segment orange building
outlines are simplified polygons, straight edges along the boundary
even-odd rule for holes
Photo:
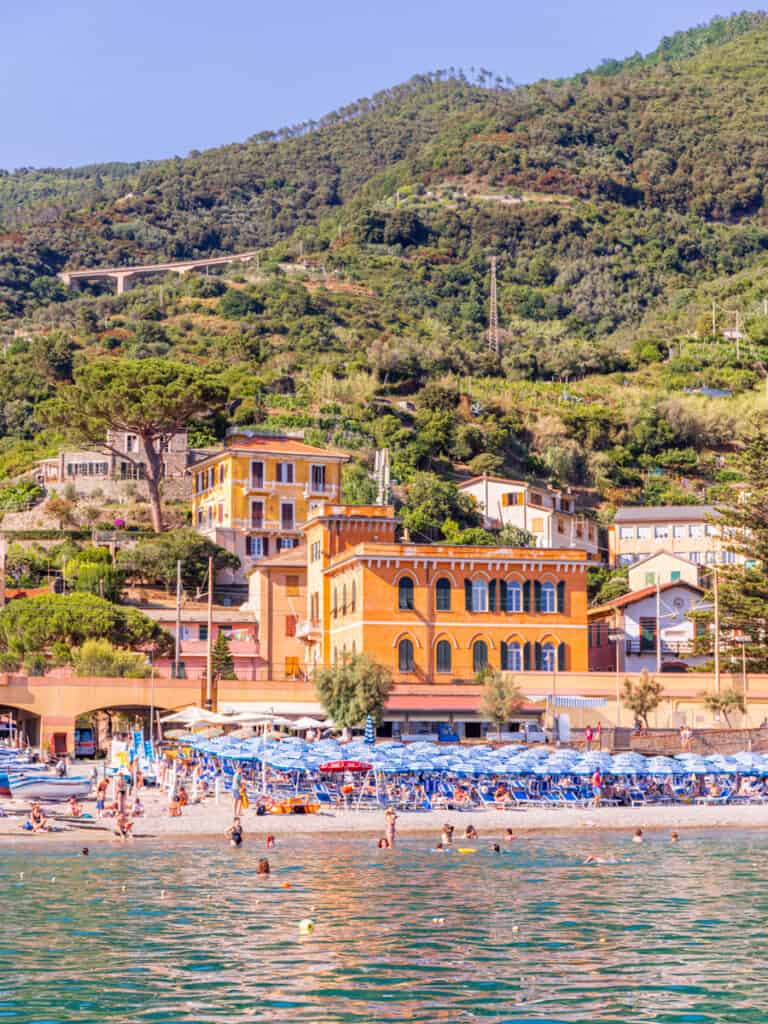
[[[247,607],[259,623],[260,654],[265,668],[265,678],[269,680],[294,680],[305,676],[305,645],[299,638],[299,623],[306,615],[306,581],[307,575],[306,550],[303,545],[261,560],[248,574],[249,592]]]
[[[376,661],[391,668],[397,683],[470,681],[486,666],[511,672],[538,671],[549,673],[588,670],[586,574],[588,566],[586,552],[578,550],[501,548],[414,544],[396,539],[397,520],[391,507],[323,505],[304,526],[307,556],[306,619],[298,624],[298,636],[307,644],[306,674],[348,655],[364,652]]]

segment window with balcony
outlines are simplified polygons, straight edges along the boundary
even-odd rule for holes
[[[412,641],[406,638],[401,640],[398,646],[398,669],[400,672],[407,673],[413,672],[415,667],[414,656],[414,649]]]
[[[440,673],[450,673],[452,670],[452,655],[450,642],[446,640],[440,640],[436,646],[436,671]]]
[[[207,642],[208,638],[208,628],[207,624],[202,624],[198,626],[198,640]]]
[[[656,649],[657,633],[657,621],[655,617],[641,617],[639,621],[640,637],[640,652],[651,652]]]
[[[251,461],[251,487],[255,489],[263,489],[264,485],[264,463],[261,461]]]
[[[326,469],[325,465],[312,465],[310,468],[310,487],[312,492],[317,493],[324,493],[326,489]]]
[[[398,584],[398,610],[414,610],[414,581],[409,577],[402,577]]]
[[[295,528],[294,509],[293,503],[281,502],[280,509],[280,513],[281,529],[286,530],[292,530]]]
[[[276,479],[279,483],[290,484],[294,483],[294,464],[287,462],[281,462],[276,464]]]
[[[250,506],[250,524],[252,529],[260,529],[264,528],[264,502],[259,500],[260,501],[251,501]]]
[[[485,641],[479,640],[473,644],[472,655],[473,653],[473,672],[478,673],[483,672],[488,666],[488,647]]]
[[[442,578],[437,581],[435,598],[437,611],[451,611],[451,581],[446,578]]]

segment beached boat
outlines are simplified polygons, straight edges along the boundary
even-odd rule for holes
[[[8,778],[11,794],[15,799],[48,801],[52,802],[68,800],[72,795],[79,799],[88,795],[92,786],[92,780],[84,776],[70,776],[60,777],[49,775],[28,774],[20,775],[11,774]]]

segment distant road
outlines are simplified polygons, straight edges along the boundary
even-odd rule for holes
[[[257,257],[259,251],[253,250],[242,253],[190,260],[122,267],[86,268],[59,272],[58,276],[68,287],[82,280],[91,280],[107,278],[115,280],[118,294],[122,294],[125,290],[126,282],[135,277],[158,273],[175,273],[182,275],[191,271],[237,262],[247,262]]]

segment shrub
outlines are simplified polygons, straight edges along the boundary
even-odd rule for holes
[[[108,640],[94,639],[85,641],[74,657],[75,674],[82,677],[93,676],[116,677],[143,678],[149,675],[150,669],[142,655],[114,647]]]

